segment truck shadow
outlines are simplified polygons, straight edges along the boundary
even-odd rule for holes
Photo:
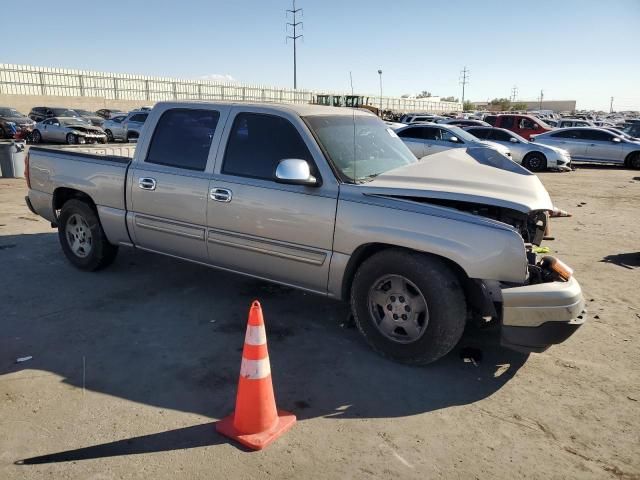
[[[356,329],[347,324],[348,308],[345,304],[307,293],[147,253],[122,250],[115,264],[100,273],[86,273],[73,269],[62,256],[55,233],[30,235],[0,236],[0,261],[6,274],[0,280],[4,301],[0,303],[0,327],[5,333],[0,344],[0,375],[27,369],[43,370],[61,376],[67,384],[154,407],[196,413],[216,420],[233,411],[248,306],[255,297],[261,301],[265,315],[274,385],[279,408],[292,411],[302,420],[320,417],[348,419],[403,417],[476,402],[495,393],[512,378],[528,357],[500,347],[496,331],[468,329],[458,347],[440,362],[424,367],[401,366],[378,356],[368,348]],[[223,442],[210,423],[22,460],[21,464],[45,463],[191,448]],[[482,352],[482,358],[468,363],[459,358],[467,346]],[[28,363],[15,363],[16,357],[33,355]]]

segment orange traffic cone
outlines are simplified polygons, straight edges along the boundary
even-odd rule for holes
[[[254,301],[251,306],[245,338],[242,361],[238,386],[235,412],[215,424],[218,432],[233,439],[254,450],[261,450],[292,427],[296,420],[295,414],[277,410],[274,396],[264,323],[261,307],[259,301]]]

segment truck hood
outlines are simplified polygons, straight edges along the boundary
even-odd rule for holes
[[[489,148],[452,149],[425,157],[416,163],[395,169],[380,175],[363,185],[365,194],[400,198],[441,199],[461,201],[503,207],[526,213],[538,210],[553,210],[553,205],[548,193],[540,181],[538,177],[506,157]]]

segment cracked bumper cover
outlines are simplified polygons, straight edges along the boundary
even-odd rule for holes
[[[586,320],[586,311],[581,288],[576,279],[572,278],[566,282],[553,282],[502,289],[503,307],[501,341],[503,345],[516,350],[527,352],[541,352],[547,349],[550,345],[561,343],[573,334]]]

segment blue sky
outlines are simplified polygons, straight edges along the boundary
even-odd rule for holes
[[[468,0],[426,1],[296,0],[304,10],[304,38],[298,45],[298,88],[349,90],[349,71],[353,72],[355,90],[376,94],[379,90],[377,69],[382,68],[384,95],[399,95],[427,90],[436,95],[460,97],[459,72],[466,65],[471,71],[466,99],[479,100],[509,96],[512,86],[517,85],[520,99],[535,99],[543,88],[545,99],[577,99],[579,108],[608,109],[611,95],[616,109],[640,109],[640,0],[540,0],[530,1]],[[29,9],[2,21],[3,47],[0,51],[0,63],[15,63],[190,78],[225,74],[241,82],[292,87],[292,45],[285,43],[285,9],[291,6],[286,0],[245,0],[241,2],[209,0],[108,1],[96,4],[43,0],[31,0]]]

